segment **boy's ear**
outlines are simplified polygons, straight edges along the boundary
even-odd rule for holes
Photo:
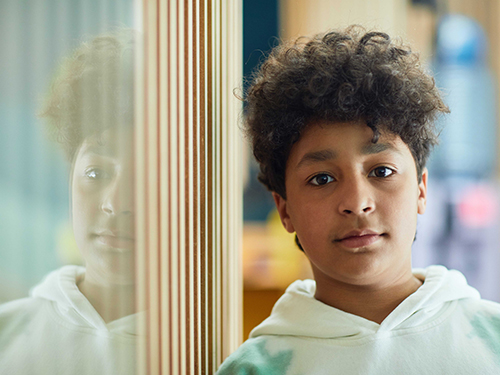
[[[428,172],[427,168],[424,168],[422,175],[421,181],[418,186],[419,195],[418,196],[418,211],[417,209],[418,214],[424,214],[426,208],[427,192],[427,188]]]
[[[290,233],[294,233],[296,231],[295,230],[291,221],[291,219],[287,211],[287,203],[285,199],[281,197],[278,193],[274,192],[272,192],[273,197],[282,223],[285,229]]]

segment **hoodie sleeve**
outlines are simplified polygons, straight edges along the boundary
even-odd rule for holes
[[[272,343],[262,337],[253,339],[249,339],[232,354],[227,358],[219,369],[216,375],[283,375],[287,374],[293,355],[292,350],[272,351]]]

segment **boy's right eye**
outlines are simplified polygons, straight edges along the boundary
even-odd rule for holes
[[[312,184],[318,186],[326,185],[327,184],[334,181],[333,177],[327,174],[319,174],[315,176],[310,180],[311,185]]]
[[[85,170],[84,174],[88,179],[93,180],[100,180],[105,179],[110,177],[110,175],[105,171],[102,169],[93,167]]]

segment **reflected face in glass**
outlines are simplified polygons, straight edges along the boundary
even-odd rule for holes
[[[97,137],[87,138],[79,148],[74,162],[71,185],[72,197],[72,210],[73,226],[76,242],[86,263],[87,274],[92,277],[106,280],[112,283],[128,283],[133,281],[134,267],[134,250],[135,246],[133,186],[134,182],[132,158],[132,140],[131,131],[118,131],[109,130]]]
[[[288,231],[296,233],[311,263],[319,288],[321,282],[328,284],[335,282],[354,285],[377,285],[411,271],[411,247],[416,230],[417,214],[425,211],[427,171],[425,171],[420,184],[418,180],[415,163],[409,147],[397,136],[383,131],[377,143],[372,143],[373,131],[363,123],[321,123],[312,125],[305,130],[300,139],[291,149],[286,169],[286,200],[274,194],[283,224]]]

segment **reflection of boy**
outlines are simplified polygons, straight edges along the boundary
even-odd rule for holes
[[[127,33],[99,37],[79,47],[62,65],[42,113],[48,118],[52,135],[61,143],[71,164],[71,176],[70,183],[73,227],[77,244],[87,267],[66,266],[49,274],[41,284],[34,288],[29,298],[11,302],[0,307],[0,369],[3,374],[135,374],[135,348],[136,330],[134,266],[134,227],[132,157],[132,130],[133,38]]]
[[[271,190],[282,222],[287,231],[296,233],[297,244],[309,259],[315,280],[295,281],[276,304],[270,317],[252,331],[250,338],[220,367],[219,374],[500,374],[500,305],[480,299],[479,293],[467,284],[462,274],[437,265],[421,270],[411,270],[411,245],[415,238],[417,215],[425,212],[428,174],[425,164],[436,137],[432,124],[437,113],[447,111],[431,78],[419,66],[418,57],[407,47],[378,32],[367,33],[359,27],[352,27],[345,30],[318,35],[310,39],[283,44],[274,49],[257,73],[247,96],[247,131],[252,141],[254,154],[261,167],[260,180]]]

